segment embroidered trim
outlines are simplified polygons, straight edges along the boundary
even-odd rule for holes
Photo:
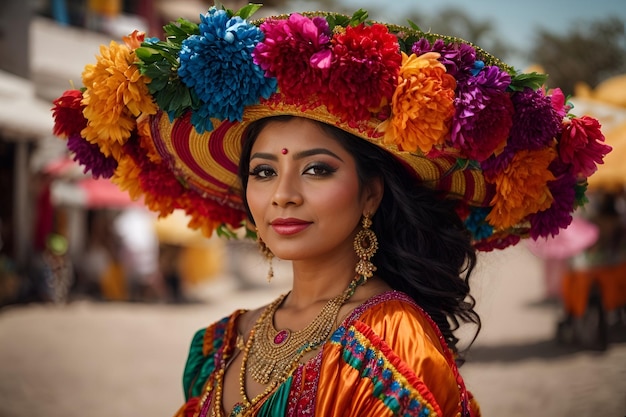
[[[442,352],[450,367],[456,380],[460,395],[460,405],[461,411],[460,416],[465,417],[471,415],[470,407],[471,409],[469,394],[467,390],[463,379],[458,369],[454,356],[440,330],[432,318],[413,299],[403,292],[393,290],[374,296],[361,305],[353,310],[353,311],[344,321],[338,331],[343,327],[347,328],[353,325],[365,311],[377,305],[388,301],[395,300],[406,302],[414,307],[420,312],[430,325],[437,336],[442,347]]]
[[[360,373],[361,377],[371,380],[373,387],[372,395],[377,398],[396,415],[421,417],[442,414],[434,398],[425,385],[413,375],[410,371],[392,351],[386,343],[372,332],[369,328],[358,321],[352,326],[340,333],[336,332],[329,343],[342,346],[342,357],[345,362]]]

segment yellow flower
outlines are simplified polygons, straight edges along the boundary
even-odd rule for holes
[[[82,103],[85,107],[83,113],[88,121],[87,127],[82,131],[82,135],[90,142],[98,144],[102,152],[107,156],[112,155],[119,160],[119,145],[123,145],[130,136],[130,132],[136,127],[135,118],[142,114],[156,114],[156,107],[146,85],[147,78],[142,75],[135,63],[135,55],[132,49],[125,45],[121,45],[112,41],[108,48],[104,45],[100,47],[100,54],[95,65],[87,65],[83,73],[83,83],[86,89]]]
[[[401,66],[396,89],[392,98],[391,117],[380,125],[380,130],[384,132],[384,143],[389,144],[395,144],[402,150],[413,152],[419,148],[423,153],[428,153],[433,146],[443,144],[449,134],[451,121],[454,114],[454,91],[456,87],[456,82],[453,76],[446,73],[445,66],[438,61],[440,54],[433,52],[429,52],[419,56],[414,55],[408,56],[403,52]]]
[[[548,168],[557,155],[555,150],[550,148],[540,150],[522,150],[515,154],[511,162],[503,172],[493,177],[486,177],[487,182],[495,184],[496,193],[491,202],[493,209],[487,217],[487,221],[496,228],[504,229],[514,226],[519,223],[530,214],[548,209],[554,200],[546,182],[556,179]]]

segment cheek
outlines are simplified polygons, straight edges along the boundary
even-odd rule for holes
[[[321,190],[312,197],[336,216],[347,215],[352,215],[352,212],[360,210],[360,196],[358,192],[359,186],[357,181],[348,180],[337,184],[324,190]]]
[[[246,197],[249,209],[256,224],[258,225],[263,215],[263,208],[267,205],[266,198],[266,193],[263,193],[258,189],[259,188],[249,184],[246,191]]]

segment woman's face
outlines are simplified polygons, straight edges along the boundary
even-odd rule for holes
[[[261,237],[274,254],[280,258],[290,260],[312,259],[326,256],[353,253],[353,237],[362,215],[367,212],[374,213],[377,201],[367,186],[361,192],[354,159],[336,140],[325,132],[314,122],[301,118],[294,118],[287,121],[271,121],[261,131],[252,147],[247,188],[247,202]]]

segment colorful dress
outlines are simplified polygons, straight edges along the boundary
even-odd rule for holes
[[[301,365],[281,384],[247,409],[236,408],[230,416],[407,416],[464,416],[479,416],[480,412],[458,372],[452,352],[448,349],[436,325],[413,300],[401,292],[390,291],[371,298],[352,312],[313,358]],[[236,320],[246,310],[239,310],[199,332],[193,338],[183,378],[183,383],[187,401],[177,413],[175,417],[210,416],[210,396],[220,379],[216,377],[234,350],[237,337]]]

